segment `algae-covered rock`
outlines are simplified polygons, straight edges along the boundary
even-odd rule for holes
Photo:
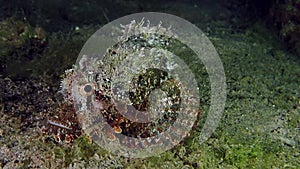
[[[287,43],[287,48],[291,51],[299,55],[300,55],[300,1],[298,0],[286,0],[284,1],[276,1],[270,11],[270,15],[273,25],[272,25],[278,33],[279,37]]]
[[[26,69],[29,62],[37,58],[41,57],[42,54],[48,43],[47,33],[40,27],[33,27],[27,22],[23,20],[17,20],[12,17],[0,22],[0,63],[2,68],[1,73],[8,74],[26,74]]]

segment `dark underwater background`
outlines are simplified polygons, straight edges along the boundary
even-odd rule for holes
[[[36,0],[0,0],[0,154],[0,168],[162,168],[300,168],[300,162],[300,0],[294,0],[172,0],[155,0],[149,1],[127,0],[89,0],[85,1],[67,0],[54,0],[50,1]],[[72,68],[83,45],[90,36],[104,25],[120,17],[139,12],[162,12],[176,15],[189,21],[201,29],[214,45],[224,66],[227,85],[227,97],[226,106],[218,128],[206,142],[199,144],[199,135],[209,108],[209,81],[203,81],[203,90],[201,94],[201,110],[203,115],[192,135],[184,140],[182,144],[158,156],[141,159],[130,159],[112,154],[98,146],[87,136],[81,133],[74,110],[63,104],[63,100],[58,93],[65,70]],[[51,116],[62,122],[70,121],[76,130],[72,139],[58,142],[54,129],[45,122]],[[199,66],[199,74],[203,73],[204,69]]]

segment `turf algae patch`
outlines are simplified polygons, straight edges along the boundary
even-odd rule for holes
[[[297,168],[299,149],[299,132],[295,126],[299,126],[299,106],[299,79],[296,74],[299,70],[299,61],[293,56],[280,49],[280,45],[274,37],[264,28],[261,26],[255,26],[248,30],[246,34],[238,34],[228,35],[222,38],[214,36],[211,38],[220,54],[220,56],[224,63],[228,81],[228,89],[227,106],[219,129],[216,133],[217,137],[213,139],[213,147],[217,147],[217,154],[226,154],[222,166],[227,164],[238,167],[255,167],[259,166],[272,167],[287,166]],[[267,36],[269,38],[261,38]]]

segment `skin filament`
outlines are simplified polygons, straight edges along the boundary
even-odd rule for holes
[[[54,122],[50,120],[47,121],[47,122],[52,125],[57,126],[61,128],[68,129],[68,130],[72,130],[72,129],[68,127],[58,123]]]

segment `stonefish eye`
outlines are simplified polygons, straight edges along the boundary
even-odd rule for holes
[[[84,96],[89,96],[93,94],[94,88],[94,84],[92,83],[87,83],[83,85],[80,87],[80,94]]]

